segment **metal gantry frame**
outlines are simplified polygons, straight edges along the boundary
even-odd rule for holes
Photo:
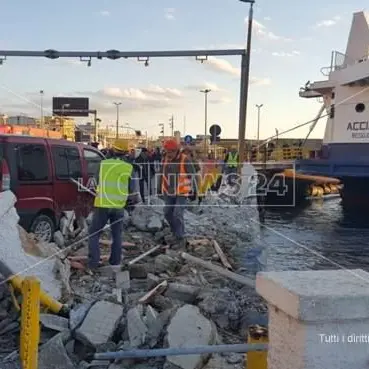
[[[0,50],[0,65],[3,65],[5,60],[9,57],[43,57],[54,60],[61,58],[79,58],[82,62],[86,62],[88,67],[91,66],[93,57],[99,60],[106,59],[115,60],[122,59],[136,58],[139,62],[143,62],[145,66],[149,66],[150,58],[164,58],[195,57],[197,61],[203,63],[207,61],[209,57],[224,56],[241,56],[240,100],[239,109],[239,139],[238,146],[241,163],[244,158],[245,144],[246,115],[247,111],[249,69],[250,61],[250,55],[246,49],[192,50],[178,50],[156,51],[121,51],[117,50],[99,51],[58,51],[53,49],[49,49],[44,51],[10,50]],[[248,44],[251,44],[251,34],[252,12],[251,7],[250,12],[249,23]]]

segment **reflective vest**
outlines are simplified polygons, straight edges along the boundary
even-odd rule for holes
[[[168,163],[167,158],[163,160],[162,190],[162,194],[177,195],[188,196],[192,189],[192,182],[189,175],[186,171],[185,167],[185,163],[187,159],[186,155],[181,154],[179,158],[180,159],[179,166],[179,173],[167,173],[167,167]],[[176,184],[177,186],[176,193],[168,193],[169,187],[169,176],[173,176],[176,175]]]
[[[233,153],[235,154],[230,153],[228,154],[227,165],[229,167],[237,167],[238,165],[238,153]]]
[[[201,175],[202,173],[200,187],[199,191],[200,195],[205,195],[208,190],[216,183],[220,175],[220,172],[217,166],[217,161],[215,160],[209,160],[209,159],[203,162]]]
[[[126,204],[127,198],[129,194],[129,182],[133,169],[132,165],[124,161],[116,159],[107,159],[102,161],[100,165],[98,186],[97,186],[94,206],[100,208],[119,209],[123,209]]]

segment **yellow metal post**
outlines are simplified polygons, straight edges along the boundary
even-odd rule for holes
[[[251,351],[247,353],[246,362],[246,369],[267,369],[267,351]],[[268,332],[267,328],[256,325],[249,327],[248,338],[248,344],[264,344],[268,343]]]
[[[63,304],[49,296],[45,291],[41,290],[40,291],[40,301],[42,305],[46,307],[52,312],[58,315],[63,308]],[[16,275],[11,277],[9,281],[13,287],[17,290],[18,290],[22,291],[23,285],[23,278],[20,276]]]
[[[38,369],[38,348],[40,336],[40,327],[39,323],[40,313],[40,283],[38,279],[33,277],[26,277],[22,284],[22,295],[21,318],[20,349],[21,365],[22,369]]]

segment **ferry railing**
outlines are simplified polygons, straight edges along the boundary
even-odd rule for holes
[[[321,73],[325,76],[329,76],[331,72],[344,69],[351,65],[364,62],[364,61],[368,60],[369,56],[368,54],[362,57],[357,60],[355,60],[349,57],[345,54],[337,51],[332,51],[331,65],[326,67],[321,68]]]
[[[249,158],[250,162],[260,162],[267,161],[265,162],[271,161],[275,162],[282,161],[290,161],[303,159],[307,159],[311,157],[311,150],[307,148],[296,147],[292,146],[293,147],[286,147],[278,149],[267,149],[261,148],[259,152],[256,150],[252,150],[249,154]]]

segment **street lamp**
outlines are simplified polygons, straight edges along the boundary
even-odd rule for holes
[[[123,103],[119,102],[113,102],[113,103],[116,107],[116,137],[118,140],[119,136],[119,106]]]
[[[211,92],[211,89],[204,89],[199,91],[202,93],[204,93],[205,100],[204,101],[204,108],[205,120],[204,124],[205,128],[204,145],[204,150],[206,156],[207,154],[207,144],[206,140],[207,136],[207,119],[208,107],[207,109],[208,101],[208,93]]]
[[[239,131],[239,135],[238,139],[239,143],[239,153],[240,163],[243,163],[245,156],[245,142],[246,124],[247,110],[248,94],[250,71],[250,65],[251,43],[252,35],[253,13],[253,6],[255,2],[254,0],[239,0],[242,2],[250,4],[248,22],[248,28],[246,50],[246,54],[242,56],[241,67],[241,88],[240,94]]]
[[[260,128],[260,111],[263,106],[263,104],[256,104],[256,108],[258,109],[258,113],[257,128],[257,143],[259,147],[259,140],[260,136],[259,138]]]
[[[40,90],[39,92],[40,94],[40,123],[41,128],[43,128],[44,124],[43,123],[44,120],[43,115],[43,102],[44,90]]]

